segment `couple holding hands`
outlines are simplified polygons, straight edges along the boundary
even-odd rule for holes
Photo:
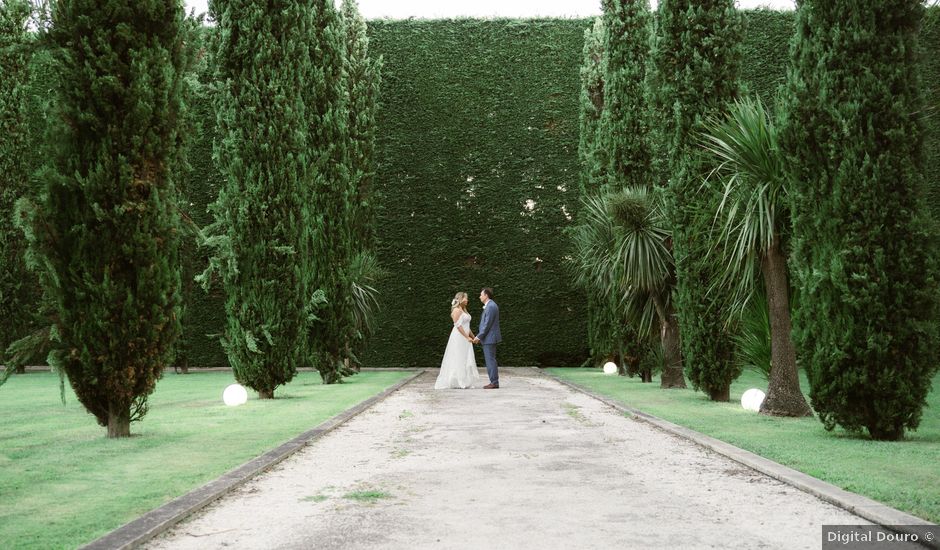
[[[498,306],[493,299],[493,292],[491,288],[483,288],[480,294],[480,300],[483,304],[483,311],[478,330],[475,336],[470,327],[471,316],[467,311],[468,298],[466,292],[458,292],[451,303],[451,318],[453,325],[441,364],[441,370],[435,384],[435,389],[462,388],[473,388],[479,380],[473,344],[482,344],[483,351],[490,383],[482,387],[486,389],[499,389],[498,368],[496,358],[496,346],[501,340]]]

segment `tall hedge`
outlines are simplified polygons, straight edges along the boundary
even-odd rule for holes
[[[183,300],[181,315],[182,334],[177,343],[177,356],[174,366],[178,372],[187,373],[191,363],[201,367],[217,365],[200,360],[204,356],[217,357],[222,354],[218,337],[210,339],[199,327],[209,313],[210,322],[217,320],[212,314],[224,311],[224,301],[218,298],[224,292],[219,284],[213,285],[209,294],[195,281],[197,275],[204,271],[209,260],[209,249],[200,246],[202,239],[200,228],[210,226],[212,218],[201,195],[208,189],[212,190],[213,200],[218,194],[218,182],[211,179],[196,181],[191,177],[195,170],[202,176],[208,175],[201,169],[205,163],[212,163],[212,138],[204,139],[205,133],[214,134],[216,127],[212,99],[213,84],[211,80],[213,52],[207,38],[213,35],[214,28],[204,27],[201,16],[197,19],[188,17],[185,21],[187,62],[185,73],[184,100],[188,106],[182,123],[187,162],[179,167],[179,209],[182,221],[181,244],[181,289]],[[210,175],[218,177],[217,171],[212,171]]]
[[[258,391],[260,398],[273,398],[275,388],[292,380],[297,368],[307,360],[305,344],[308,325],[308,257],[311,252],[309,227],[306,214],[314,153],[309,151],[305,89],[316,86],[307,29],[314,24],[313,14],[305,2],[286,2],[273,5],[244,0],[215,0],[209,5],[219,26],[216,59],[220,90],[217,109],[220,137],[214,154],[226,180],[213,207],[215,221],[208,231],[215,253],[206,277],[219,270],[225,292],[227,322],[223,344],[237,381]]]
[[[16,201],[27,193],[29,185],[30,160],[29,87],[29,50],[32,40],[26,30],[31,8],[27,0],[0,0],[0,72],[3,76],[0,80],[0,364],[3,364],[3,353],[11,342],[23,336],[28,327],[30,299],[34,285],[32,277],[24,277],[26,266],[24,259],[25,243],[14,226],[13,208]]]
[[[923,207],[924,157],[923,99],[917,61],[917,34],[925,10],[920,0],[806,0],[800,4],[792,67],[786,91],[787,114],[782,131],[793,187],[793,252],[791,260],[801,298],[794,325],[799,357],[810,376],[812,405],[828,430],[840,425],[849,430],[867,429],[873,439],[894,440],[917,428],[937,363],[937,270],[935,233]]]
[[[584,293],[572,287],[564,267],[569,245],[561,230],[568,226],[578,200],[579,71],[585,22],[580,20],[459,20],[370,21],[371,47],[384,57],[382,103],[379,119],[377,187],[381,192],[378,257],[391,273],[379,284],[383,305],[378,330],[366,355],[366,364],[376,366],[408,365],[439,366],[451,322],[448,316],[450,298],[459,290],[476,296],[485,285],[493,288],[500,307],[503,342],[498,353],[501,365],[578,365],[587,357]],[[470,303],[475,328],[481,307]]]
[[[218,36],[218,27],[204,29],[198,36],[202,42],[197,58],[204,60],[193,68],[197,80],[193,85],[190,111],[196,121],[188,148],[189,171],[181,187],[182,198],[180,208],[183,218],[199,228],[209,227],[215,219],[210,207],[218,198],[221,189],[225,186],[226,178],[213,158],[214,143],[221,140],[222,135],[218,124],[216,107],[219,90],[215,60],[217,47],[213,42]],[[186,308],[182,320],[184,342],[179,351],[177,363],[180,367],[217,368],[230,366],[221,342],[226,326],[225,291],[217,272],[205,289],[195,280],[205,269],[213,252],[209,247],[199,246],[200,239],[187,235],[185,231],[182,252],[182,285]]]
[[[55,6],[52,39],[61,59],[55,158],[43,175],[45,189],[38,205],[23,204],[21,209],[33,260],[43,269],[42,281],[57,316],[55,326],[59,345],[49,360],[65,371],[78,399],[112,437],[129,436],[129,423],[146,413],[146,399],[174,355],[173,344],[179,333],[179,232],[173,176],[181,157],[177,127],[181,114],[181,70],[184,60],[181,30],[184,12],[178,2],[167,0],[61,0]]]
[[[697,135],[704,120],[723,111],[727,103],[738,95],[740,87],[742,20],[732,0],[713,0],[705,3],[688,0],[662,0],[658,6],[657,30],[653,49],[652,102],[658,112],[662,184],[668,188],[668,216],[672,227],[678,284],[675,298],[681,337],[684,363],[693,386],[706,392],[714,400],[728,400],[730,384],[739,373],[732,360],[733,346],[726,325],[729,294],[710,288],[721,267],[706,253],[712,240],[709,235],[716,204],[715,194],[701,191],[702,180],[712,168],[702,161],[697,142]],[[663,385],[685,387],[681,374]]]

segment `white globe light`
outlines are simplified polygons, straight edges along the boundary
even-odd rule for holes
[[[741,404],[744,409],[752,411],[759,411],[762,403],[765,398],[765,394],[762,390],[752,388],[743,393],[741,400]]]
[[[607,362],[603,367],[603,372],[606,374],[613,374],[617,373],[617,366],[615,363],[611,362]]]
[[[246,403],[248,396],[247,390],[239,384],[234,384],[227,386],[223,393],[223,401],[228,406],[238,406]]]

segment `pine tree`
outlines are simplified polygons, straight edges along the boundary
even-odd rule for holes
[[[376,226],[374,181],[375,173],[375,158],[376,120],[381,79],[382,58],[372,59],[369,55],[369,43],[366,24],[359,11],[355,0],[344,0],[341,13],[345,36],[344,71],[348,119],[347,123],[349,143],[350,185],[354,191],[351,221],[354,248],[350,276],[355,335],[347,350],[348,362],[359,367],[359,358],[368,337],[374,329],[378,301],[374,283],[382,273],[376,257]]]
[[[308,32],[316,20],[307,2],[289,1],[262,3],[245,0],[214,0],[209,6],[219,27],[216,57],[220,85],[218,115],[219,135],[214,154],[226,181],[213,208],[215,221],[208,231],[215,254],[203,279],[208,280],[215,269],[220,272],[226,296],[227,324],[223,344],[237,381],[258,391],[260,398],[273,398],[275,388],[289,382],[307,359],[304,346],[308,324],[310,290],[307,278],[310,233],[305,215],[312,177],[310,166],[319,155],[308,147],[307,90],[315,86]]]
[[[78,399],[113,438],[129,436],[129,422],[140,419],[146,412],[146,400],[173,356],[173,344],[179,332],[179,301],[178,221],[172,168],[179,159],[177,124],[181,114],[182,8],[178,2],[166,0],[58,0],[54,9],[51,37],[61,56],[57,156],[44,173],[45,188],[38,205],[21,203],[22,224],[27,231],[32,262],[41,267],[44,289],[56,311],[55,333],[60,345],[49,357],[51,365],[64,369]]]
[[[793,252],[790,258],[801,303],[794,320],[798,357],[810,376],[812,404],[826,428],[867,429],[873,439],[895,441],[918,426],[937,365],[936,337],[937,283],[934,242],[922,203],[924,162],[921,91],[916,57],[917,36],[924,10],[920,0],[806,0],[798,3],[797,30],[792,51],[793,59],[786,89],[786,108],[780,136],[788,161],[793,189]]]
[[[3,353],[11,342],[24,335],[32,291],[29,277],[24,277],[26,270],[24,258],[25,248],[21,232],[14,227],[13,206],[19,198],[27,194],[29,175],[29,136],[27,91],[29,78],[28,49],[30,40],[27,29],[31,5],[25,0],[0,0],[0,93],[0,364],[4,364]]]
[[[714,257],[708,257],[710,229],[715,208],[715,194],[701,191],[702,182],[709,170],[698,154],[697,133],[703,121],[722,112],[728,102],[737,96],[739,89],[738,71],[740,60],[741,19],[732,0],[662,0],[658,7],[658,25],[652,54],[654,69],[651,79],[651,100],[658,115],[659,155],[663,158],[657,162],[659,183],[668,187],[668,217],[672,228],[678,285],[675,298],[682,343],[683,359],[693,385],[705,391],[714,400],[728,400],[730,384],[740,371],[732,362],[733,345],[725,327],[729,297],[709,290],[720,268]],[[677,376],[662,380],[665,387],[686,387],[680,371]]]
[[[305,269],[309,277],[309,287],[315,290],[318,298],[312,305],[312,321],[309,331],[309,345],[324,383],[336,383],[354,372],[345,363],[346,345],[355,338],[351,267],[355,252],[353,217],[355,212],[356,191],[350,169],[349,134],[347,104],[344,91],[344,69],[345,33],[338,13],[331,0],[316,0],[310,7],[314,20],[310,28],[308,61],[314,65],[315,80],[306,89],[309,167],[311,174],[311,184],[307,190],[306,223],[311,230],[308,241],[310,249]]]

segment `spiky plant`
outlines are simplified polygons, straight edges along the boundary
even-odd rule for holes
[[[716,218],[720,220],[720,246],[725,266],[725,285],[735,287],[737,297],[735,309],[741,310],[755,287],[755,274],[759,273],[763,280],[771,327],[772,365],[767,395],[761,406],[761,413],[780,416],[807,416],[813,414],[800,390],[795,350],[791,334],[787,236],[790,217],[787,177],[777,141],[777,134],[772,118],[759,100],[745,99],[733,102],[726,116],[709,118],[702,136],[702,145],[718,164],[714,173],[724,184]]]
[[[597,289],[606,295],[616,297],[641,336],[646,336],[658,328],[664,355],[664,375],[661,382],[664,387],[670,387],[668,372],[678,370],[680,378],[682,367],[678,327],[672,300],[675,278],[671,234],[667,228],[658,192],[642,188],[628,188],[611,194],[584,198],[581,209],[582,223],[571,232],[576,245],[577,281],[580,285]]]

